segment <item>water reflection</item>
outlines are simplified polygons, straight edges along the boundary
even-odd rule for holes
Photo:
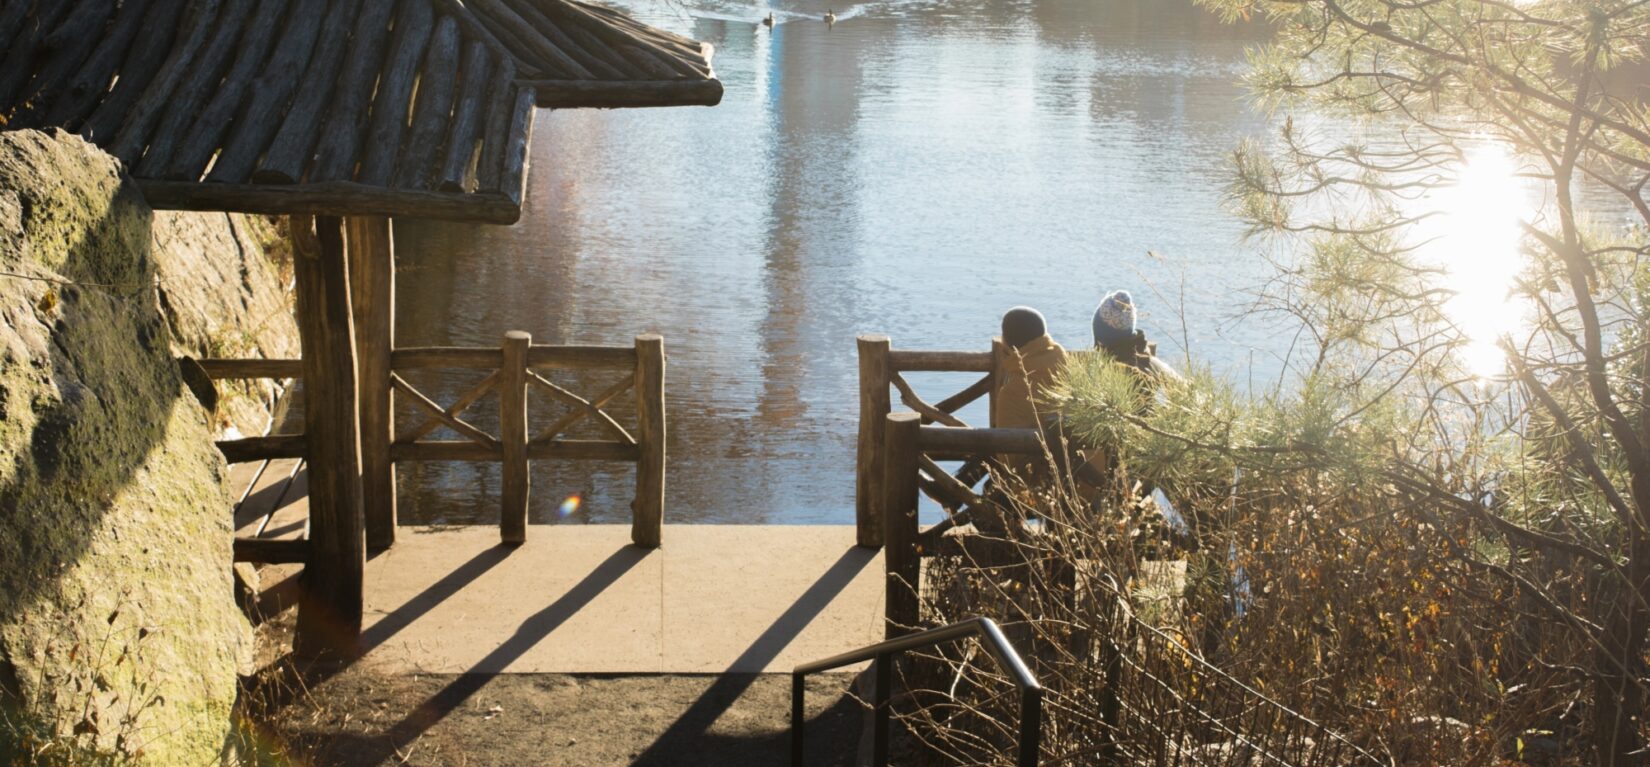
[[[856,380],[855,333],[886,332],[907,348],[984,348],[1003,310],[1018,303],[1038,306],[1067,345],[1086,345],[1094,304],[1111,289],[1128,288],[1142,304],[1142,325],[1175,358],[1187,344],[1198,358],[1239,376],[1251,364],[1270,377],[1287,345],[1256,324],[1229,326],[1246,302],[1233,286],[1257,284],[1265,267],[1240,243],[1241,226],[1221,209],[1226,152],[1265,123],[1249,111],[1235,79],[1260,28],[1224,26],[1183,0],[925,0],[838,5],[838,0],[799,0],[776,9],[775,29],[760,26],[767,7],[689,0],[686,4],[642,3],[631,9],[646,21],[713,42],[726,97],[715,109],[541,112],[537,118],[526,216],[509,229],[398,222],[400,344],[495,344],[508,328],[528,330],[540,343],[627,343],[636,332],[661,331],[667,338],[671,438],[666,518],[677,522],[851,522]],[[538,464],[534,471],[534,522],[626,522],[632,472],[625,466]],[[412,522],[496,521],[497,467],[431,463],[402,467],[403,513]],[[416,384],[447,402],[469,384],[464,376],[431,375]],[[938,396],[969,381],[915,380]],[[490,428],[495,399],[476,405],[475,422]],[[568,384],[588,395],[607,383],[592,376]],[[833,27],[819,20],[829,4],[840,18]]]
[[[1448,315],[1468,342],[1461,351],[1462,361],[1469,371],[1484,378],[1503,372],[1506,362],[1499,340],[1524,326],[1529,305],[1510,294],[1522,265],[1520,221],[1530,219],[1537,209],[1536,195],[1518,176],[1519,166],[1504,145],[1485,142],[1468,150],[1454,182],[1435,197],[1434,203],[1443,214],[1434,226],[1424,227],[1421,236],[1430,238],[1429,249],[1446,269],[1446,286],[1453,294],[1445,307]]]

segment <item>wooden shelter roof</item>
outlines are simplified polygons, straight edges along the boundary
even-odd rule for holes
[[[574,0],[0,0],[0,128],[60,128],[77,132],[121,159],[154,208],[338,215],[394,215],[510,223],[520,216],[533,107],[715,105],[723,92],[710,67],[710,46],[640,24],[617,12]]]

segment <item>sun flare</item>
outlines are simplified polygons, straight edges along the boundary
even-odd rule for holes
[[[1429,247],[1446,270],[1445,285],[1453,294],[1445,306],[1446,313],[1468,341],[1461,353],[1463,364],[1474,374],[1485,378],[1503,372],[1505,357],[1498,347],[1499,339],[1524,325],[1527,306],[1510,292],[1522,264],[1520,222],[1532,214],[1534,202],[1527,186],[1518,176],[1517,160],[1500,144],[1485,144],[1469,150],[1457,180],[1437,196],[1441,230],[1436,232]]]

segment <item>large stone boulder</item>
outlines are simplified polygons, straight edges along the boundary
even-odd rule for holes
[[[152,245],[156,266],[160,306],[168,325],[174,354],[199,358],[296,358],[300,354],[298,334],[287,287],[290,280],[265,253],[265,245],[283,242],[267,217],[237,214],[158,211],[154,213]],[[262,434],[268,426],[274,400],[285,392],[278,381],[254,380],[218,383],[219,401],[213,417],[216,430],[229,436]]]
[[[71,134],[23,131],[0,134],[0,560],[0,764],[51,745],[52,763],[88,763],[112,756],[161,765],[208,764],[218,760],[228,736],[238,668],[250,646],[249,628],[232,600],[230,509],[223,461],[212,446],[212,422],[180,378],[156,281],[154,215],[113,159]]]

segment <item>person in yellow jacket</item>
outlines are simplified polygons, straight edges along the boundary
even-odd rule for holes
[[[1044,317],[1034,308],[1019,306],[1008,311],[1002,319],[1002,338],[1009,351],[1005,372],[995,384],[996,388],[992,401],[991,425],[998,428],[1037,428],[1052,413],[1052,407],[1045,405],[1044,392],[1052,386],[1066,359],[1065,349],[1048,335]]]
[[[991,426],[998,428],[1039,428],[1058,417],[1055,406],[1047,401],[1046,395],[1065,363],[1066,350],[1049,336],[1043,316],[1034,309],[1020,305],[1003,315],[1002,338],[1008,352],[995,382],[991,406]],[[1021,481],[1007,486],[1034,490],[1046,484],[1050,474],[1044,457],[1000,455],[995,462],[999,470],[1011,473]],[[976,526],[992,527],[1007,523],[976,520]]]

